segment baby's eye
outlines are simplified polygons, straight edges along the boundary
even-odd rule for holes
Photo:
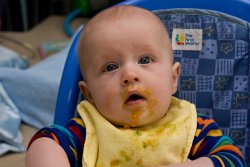
[[[107,64],[104,69],[105,72],[110,72],[115,70],[118,69],[118,65],[113,63],[109,63],[111,64]]]
[[[144,56],[140,58],[138,62],[140,64],[148,64],[152,62],[152,59],[148,56]]]

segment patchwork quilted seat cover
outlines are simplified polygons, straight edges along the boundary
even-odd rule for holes
[[[250,157],[249,153],[250,149],[250,113],[249,109],[250,105],[249,96],[249,39],[250,41],[249,23],[233,17],[220,13],[212,11],[205,11],[189,9],[182,9],[178,10],[174,10],[156,11],[157,15],[162,19],[169,32],[170,37],[177,39],[178,35],[172,33],[174,29],[202,29],[202,45],[201,50],[196,51],[188,50],[174,50],[175,60],[181,62],[181,75],[179,80],[178,89],[176,96],[182,99],[185,99],[196,104],[199,112],[215,119],[224,134],[230,136],[245,156],[247,166],[250,166]],[[188,34],[184,34],[183,41],[188,37]]]

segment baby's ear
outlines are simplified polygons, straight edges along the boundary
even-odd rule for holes
[[[87,81],[80,81],[79,83],[79,87],[81,92],[89,102],[93,103],[93,100],[90,92],[88,88],[88,86],[86,82]]]
[[[180,74],[180,63],[179,62],[175,62],[172,68],[173,72],[173,81],[172,86],[173,84],[172,89],[172,94],[175,94],[177,90],[178,81]]]

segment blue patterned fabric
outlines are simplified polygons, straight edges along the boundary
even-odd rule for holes
[[[155,11],[163,21],[169,32],[171,38],[173,28],[194,29],[203,29],[202,51],[183,51],[179,50],[174,51],[175,60],[181,62],[181,75],[179,80],[178,89],[176,96],[189,101],[195,103],[199,112],[215,119],[224,134],[229,136],[233,139],[235,143],[240,149],[245,157],[247,166],[250,166],[250,115],[249,72],[249,47],[250,33],[249,29],[250,25],[248,23],[238,19],[218,12],[187,9],[174,10]]]

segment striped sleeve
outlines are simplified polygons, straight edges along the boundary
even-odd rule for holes
[[[232,139],[226,136],[223,136],[222,132],[214,121],[214,120],[204,116],[200,115],[198,115],[197,122],[197,128],[193,143],[189,157],[192,160],[205,156],[210,158],[213,162],[215,167],[244,167],[244,160],[242,155],[240,151],[237,147],[233,145],[233,143]]]
[[[82,167],[82,161],[83,147],[85,140],[85,130],[82,119],[80,118],[72,118],[74,119],[70,120],[66,127],[63,127],[58,125],[54,125],[50,127],[43,128],[40,130],[34,135],[29,143],[28,148],[28,150],[33,141],[39,138],[44,137],[50,138],[53,140],[63,148],[67,155],[71,167]]]

